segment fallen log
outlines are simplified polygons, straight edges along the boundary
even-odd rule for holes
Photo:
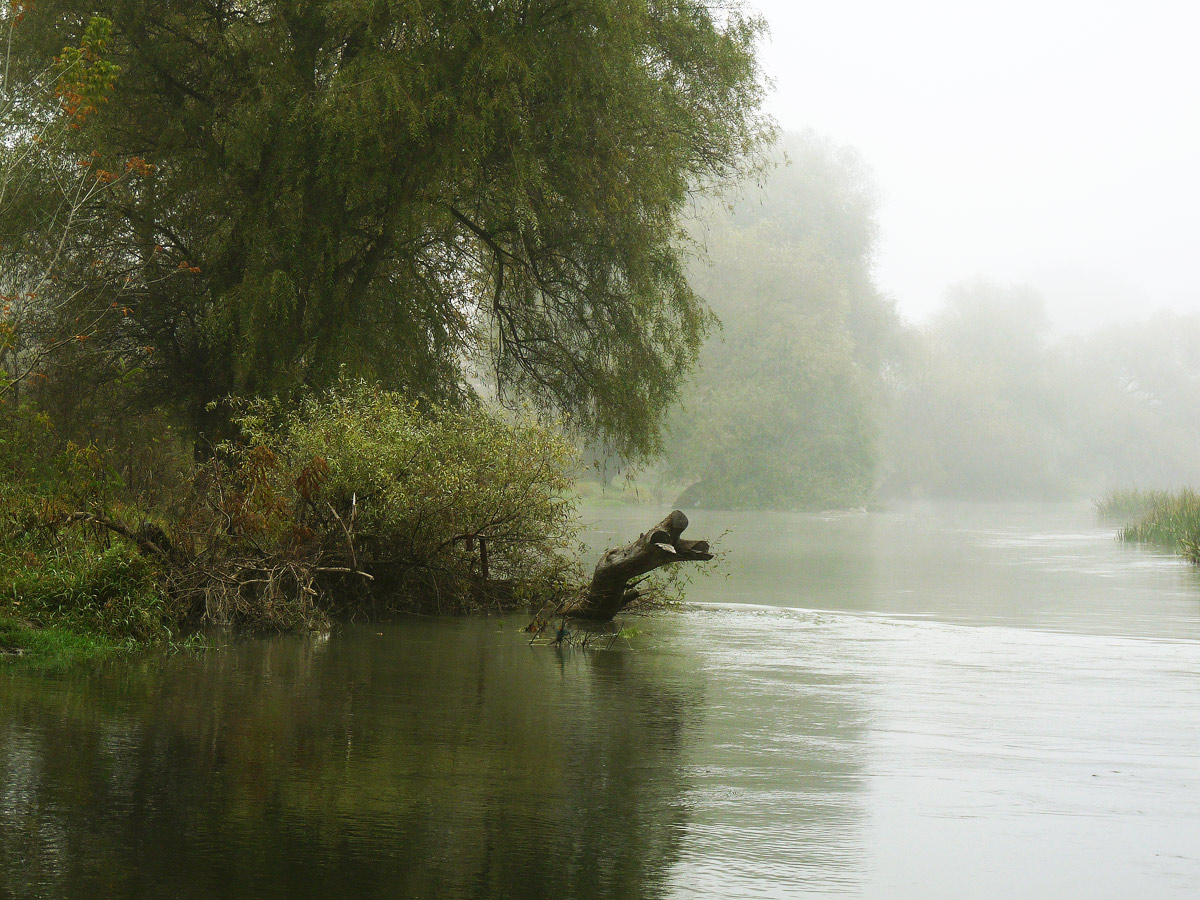
[[[661,567],[685,561],[705,561],[713,558],[707,541],[682,539],[681,535],[688,525],[688,519],[682,511],[674,510],[656,526],[628,544],[606,551],[598,562],[586,593],[556,612],[560,616],[597,621],[608,621],[639,597],[639,591],[629,583]]]

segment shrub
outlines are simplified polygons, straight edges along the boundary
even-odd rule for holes
[[[133,643],[146,643],[171,639],[177,617],[170,606],[162,567],[94,521],[79,521],[72,513],[85,510],[106,516],[132,517],[120,474],[110,465],[109,456],[92,443],[81,446],[63,438],[45,414],[29,404],[4,408],[0,422],[0,617],[39,628],[58,628]]]
[[[11,415],[0,456],[0,615],[42,626],[58,626],[140,642],[170,639],[183,627],[214,623],[253,628],[304,629],[323,627],[332,616],[382,615],[394,611],[451,612],[555,600],[582,581],[575,562],[563,553],[574,541],[570,446],[554,431],[522,418],[507,418],[483,408],[422,408],[398,395],[354,382],[291,407],[270,400],[235,403],[236,439],[220,445],[211,459],[186,471],[169,441],[154,457],[162,463],[143,487],[130,487],[129,446],[80,445],[63,439],[41,414]]]
[[[201,528],[187,536],[182,548],[200,562],[202,575],[192,588],[196,612],[208,620],[285,627],[314,626],[331,614],[380,613],[403,610],[453,612],[546,599],[578,581],[576,566],[561,553],[574,539],[570,470],[574,450],[555,432],[525,419],[507,420],[481,407],[424,409],[396,394],[353,382],[289,409],[268,400],[242,404],[234,417],[241,439],[218,447],[218,457],[197,475]]]

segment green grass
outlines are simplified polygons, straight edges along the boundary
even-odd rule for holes
[[[18,667],[52,671],[116,653],[128,652],[137,648],[170,644],[174,638],[160,576],[152,564],[132,548],[117,544],[106,548],[81,540],[53,541],[18,535],[0,544],[0,671]]]
[[[0,616],[0,671],[16,666],[45,670],[57,670],[118,652],[126,648],[102,636],[82,634],[60,627],[41,628],[24,621]]]
[[[91,634],[109,641],[151,644],[172,639],[171,620],[158,574],[152,564],[131,547],[116,545],[107,548],[83,547],[61,547],[20,557],[13,555],[0,560],[0,615],[52,629],[65,629],[76,634]]]

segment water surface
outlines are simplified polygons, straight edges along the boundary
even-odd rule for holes
[[[1200,893],[1200,578],[1170,555],[1119,545],[1084,507],[933,507],[835,517],[698,511],[689,534],[712,536],[729,527],[729,577],[698,581],[685,610],[636,621],[642,633],[605,651],[529,647],[518,617],[403,621],[343,628],[325,640],[281,638],[243,642],[202,656],[115,664],[51,679],[9,674],[0,681],[0,895],[19,897],[237,897],[588,898],[592,897],[1191,898]],[[658,510],[590,510],[595,545],[623,541],[652,523]]]

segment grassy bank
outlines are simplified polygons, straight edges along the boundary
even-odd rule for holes
[[[1123,518],[1127,523],[1118,530],[1118,539],[1128,542],[1153,544],[1174,549],[1183,557],[1194,563],[1200,564],[1200,494],[1188,487],[1177,491],[1149,491],[1127,490],[1115,492],[1095,504],[1099,513],[1109,518]]]
[[[55,670],[120,652],[126,648],[100,636],[92,634],[81,634],[65,628],[47,628],[37,627],[28,622],[0,616],[0,671],[15,665],[43,670]]]
[[[6,541],[0,554],[0,666],[22,665],[42,669],[57,669],[92,659],[146,647],[168,646],[180,640],[184,625],[171,613],[162,575],[136,548],[118,541],[103,547],[96,535],[78,534],[64,536],[56,547],[35,533]]]

